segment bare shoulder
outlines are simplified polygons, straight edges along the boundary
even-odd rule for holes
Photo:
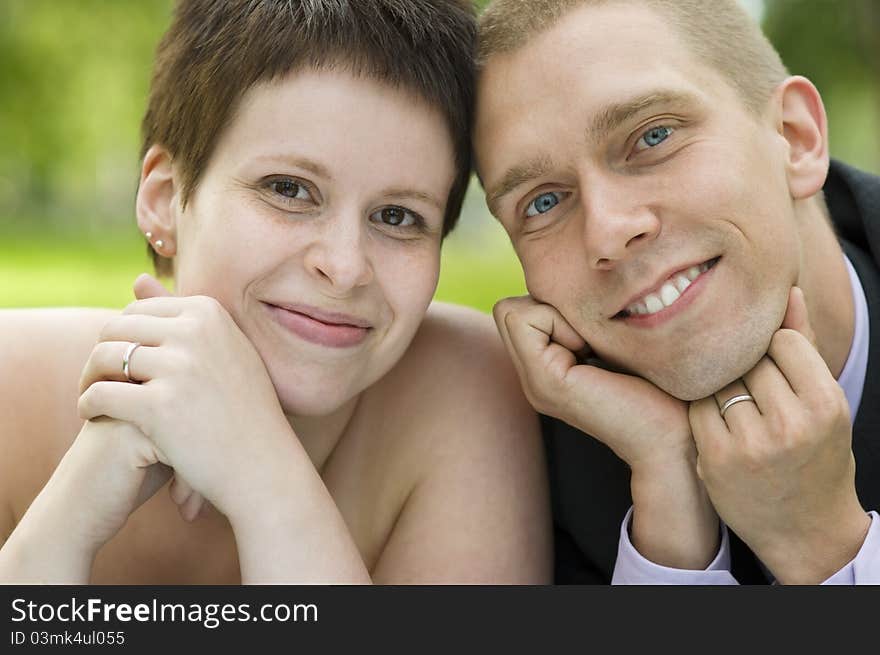
[[[407,386],[408,414],[419,416],[421,422],[446,432],[453,427],[459,432],[466,426],[465,433],[477,431],[485,435],[509,435],[513,438],[535,422],[534,413],[523,395],[516,372],[499,335],[492,317],[470,308],[435,302],[430,308],[410,348],[394,372],[396,383]],[[512,426],[520,426],[518,430],[508,430]]]
[[[112,310],[65,308],[61,309],[32,309],[0,310],[0,453],[0,502],[12,505],[17,517],[39,490],[77,433],[81,424],[76,411],[79,375],[104,324],[118,312]]]
[[[25,409],[31,404],[44,404],[46,393],[59,388],[70,388],[69,376],[72,366],[77,364],[81,367],[97,339],[101,329],[110,318],[119,313],[114,310],[66,308],[52,309],[0,310],[0,384],[0,402]],[[78,371],[74,383],[78,380]]]
[[[515,372],[505,350],[492,317],[471,308],[436,302],[431,305],[403,363],[409,373],[416,375],[427,375],[436,381],[440,379],[455,379],[465,386],[480,386],[483,381],[491,380],[496,384],[515,380]],[[456,396],[465,390],[459,389],[445,389]],[[434,388],[435,393],[443,393],[444,389]]]
[[[383,452],[406,453],[407,470],[415,473],[405,506],[374,572],[374,579],[395,583],[414,582],[542,583],[549,580],[551,563],[549,501],[542,443],[537,415],[525,399],[516,372],[491,317],[469,308],[434,303],[407,353],[383,385],[385,438],[394,441]]]

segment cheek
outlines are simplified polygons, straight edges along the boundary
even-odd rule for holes
[[[439,243],[434,247],[425,246],[409,253],[381,253],[376,257],[375,277],[383,291],[386,301],[393,311],[395,322],[407,326],[414,333],[415,329],[421,321],[435,293],[439,278],[440,260]]]
[[[577,326],[581,323],[581,317],[591,313],[589,308],[597,305],[590,292],[597,287],[590,283],[590,272],[586,267],[586,255],[577,238],[568,236],[561,230],[554,238],[547,238],[543,243],[530,245],[520,249],[519,256],[523,266],[526,285],[529,294],[537,300],[557,308],[572,325]]]
[[[180,231],[177,261],[176,289],[180,295],[210,295],[220,300],[240,297],[242,288],[259,275],[259,269],[272,260],[271,245],[278,242],[277,236],[270,233],[264,221],[252,216],[246,209],[209,205],[196,214],[186,216],[184,229]]]

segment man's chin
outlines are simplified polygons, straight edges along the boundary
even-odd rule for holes
[[[761,357],[760,355],[756,358],[751,358],[746,362],[739,365],[719,366],[697,370],[679,372],[675,375],[655,375],[647,374],[643,376],[666,393],[682,401],[689,402],[706,398],[715,394],[726,386],[742,377],[757,364]]]

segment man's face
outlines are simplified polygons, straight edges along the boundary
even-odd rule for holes
[[[802,251],[784,161],[787,143],[771,118],[758,118],[747,110],[734,89],[716,72],[697,62],[662,16],[634,4],[577,9],[521,49],[491,57],[481,76],[475,143],[478,167],[490,207],[508,232],[523,267],[530,295],[555,307],[605,361],[643,377],[684,401],[705,397],[749,370],[763,355],[784,314],[790,287],[797,281]]]

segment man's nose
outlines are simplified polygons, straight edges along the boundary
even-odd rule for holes
[[[619,263],[627,259],[659,235],[661,227],[659,218],[652,204],[633,190],[632,180],[628,184],[604,178],[594,178],[581,184],[581,206],[584,217],[582,225],[584,245],[592,268],[599,270],[611,270]]]

